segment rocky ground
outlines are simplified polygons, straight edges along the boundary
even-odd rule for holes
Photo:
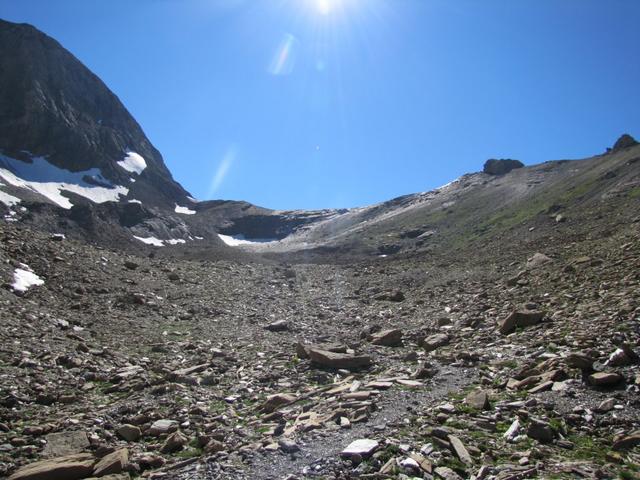
[[[464,251],[363,259],[347,262],[285,263],[286,257],[245,257],[241,260],[179,260],[165,250],[144,255],[106,249],[32,230],[13,222],[0,225],[0,274],[5,284],[0,293],[0,473],[13,479],[150,478],[184,479],[407,478],[477,479],[572,478],[640,478],[640,364],[637,356],[640,338],[640,230],[637,218],[591,234],[592,228],[537,237],[529,242],[504,242]],[[45,282],[20,293],[12,287],[15,268],[34,272]]]

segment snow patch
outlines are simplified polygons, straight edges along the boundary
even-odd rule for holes
[[[142,237],[134,236],[134,238],[146,244],[158,247],[162,247],[168,245],[186,244],[186,240],[182,239],[173,239],[165,240],[159,239],[155,237]]]
[[[2,191],[0,191],[0,202],[4,203],[6,206],[11,207],[17,204],[21,201],[20,199]]]
[[[231,236],[220,234],[218,234],[221,240],[226,244],[230,246],[250,245],[270,243],[279,241],[276,239],[253,239],[247,240],[244,235],[240,234]]]
[[[28,163],[8,157],[0,154],[0,178],[14,186],[28,189],[41,195],[63,208],[70,209],[73,205],[68,199],[62,195],[62,191],[67,191],[75,193],[97,203],[102,203],[110,201],[119,201],[120,196],[128,195],[128,189],[121,186],[112,186],[110,182],[104,178],[98,168],[77,172],[72,172],[58,167],[50,163],[43,157],[32,157],[32,163]]]
[[[131,199],[127,201],[129,202],[127,203],[133,203],[142,204],[142,202],[136,199]]]
[[[160,247],[164,246],[164,244],[163,240],[161,240],[155,237],[148,237],[146,238],[142,237],[134,236],[134,238],[146,244],[155,246]]]
[[[196,199],[190,196],[187,196],[186,198],[193,203],[199,203],[199,200]]]
[[[175,212],[178,213],[183,214],[192,215],[196,214],[196,211],[192,210],[191,210],[187,207],[179,206],[177,203],[175,207]]]
[[[120,167],[129,172],[138,174],[139,175],[147,166],[145,159],[142,156],[135,152],[127,152],[123,160],[116,162]]]
[[[30,287],[35,286],[43,285],[44,281],[36,274],[33,272],[29,266],[24,264],[20,264],[20,268],[16,268],[13,275],[13,282],[11,286],[13,290],[21,292],[27,291]]]

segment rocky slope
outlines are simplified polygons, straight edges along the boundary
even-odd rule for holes
[[[484,250],[460,249],[455,257],[444,253],[376,257],[348,263],[283,264],[286,259],[186,260],[174,257],[169,249],[156,249],[153,257],[130,254],[46,234],[15,222],[1,224],[0,274],[6,283],[1,291],[0,462],[9,478],[85,478],[106,472],[150,478],[202,479],[361,478],[636,478],[640,469],[638,383],[640,234],[638,218],[622,222],[601,201],[585,212],[580,221],[530,223],[541,235],[522,238],[519,243],[489,244]],[[345,451],[354,440],[364,440],[355,451]]]

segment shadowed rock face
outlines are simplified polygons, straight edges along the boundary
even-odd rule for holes
[[[130,188],[130,196],[151,205],[173,206],[173,202],[183,202],[188,193],[173,179],[160,154],[149,141],[140,127],[118,99],[103,82],[57,42],[30,25],[12,23],[0,20],[0,144],[0,151],[6,155],[30,162],[29,152],[35,156],[46,156],[48,161],[59,167],[72,171],[81,171],[96,167],[101,169],[104,176],[116,184],[125,185]],[[129,151],[136,152],[145,159],[147,166],[134,184],[130,184],[131,174],[117,165]]]
[[[485,162],[483,170],[484,173],[492,175],[503,175],[515,169],[524,167],[523,163],[517,160],[507,159],[490,159]]]

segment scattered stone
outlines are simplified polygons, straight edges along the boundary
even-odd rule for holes
[[[612,372],[597,372],[592,374],[588,376],[589,383],[594,386],[605,387],[614,386],[619,384],[624,381],[624,377],[618,373]]]
[[[372,344],[376,345],[392,347],[399,346],[402,344],[402,340],[403,334],[400,329],[392,329],[390,330],[384,330],[373,334],[369,336],[369,340]]]
[[[634,448],[640,444],[640,432],[638,432],[633,434],[625,436],[620,436],[615,439],[612,448],[617,451],[624,450],[628,450]]]
[[[448,439],[451,445],[453,451],[461,461],[467,465],[473,465],[473,460],[461,440],[457,437],[453,435],[449,435]]]
[[[535,325],[541,322],[544,317],[544,312],[528,310],[514,310],[510,315],[500,322],[499,327],[499,331],[504,335],[512,333],[518,328],[523,328]]]
[[[289,326],[287,321],[285,320],[280,320],[273,322],[265,326],[265,329],[274,332],[281,332],[289,330]]]
[[[279,447],[283,452],[288,453],[294,453],[300,451],[300,448],[298,444],[290,439],[282,438],[283,439],[279,439],[278,443]]]
[[[422,347],[428,352],[430,352],[448,344],[450,340],[448,335],[444,334],[435,334],[425,338],[422,342]]]
[[[490,410],[490,405],[488,393],[484,390],[479,390],[470,392],[465,399],[465,401],[469,406],[478,410]]]
[[[106,475],[121,473],[125,468],[129,462],[129,451],[125,448],[116,451],[105,456],[95,465],[93,473],[94,477],[102,477]]]
[[[189,441],[187,437],[179,431],[176,431],[168,437],[160,449],[160,453],[166,454],[167,453],[173,453],[181,450],[187,445]]]
[[[174,432],[178,429],[178,422],[173,420],[162,419],[164,420],[159,420],[153,423],[149,429],[147,434],[151,436],[158,436],[169,433]]]
[[[554,440],[555,436],[554,432],[549,423],[536,419],[532,419],[527,429],[527,436],[536,440],[542,443],[550,443]]]
[[[350,444],[341,452],[341,456],[346,457],[360,456],[362,458],[367,458],[371,456],[377,449],[379,445],[377,441],[369,439],[359,439],[354,441]]]
[[[62,457],[81,452],[89,447],[90,443],[86,433],[82,431],[74,431],[70,432],[52,433],[46,436],[45,439],[47,443],[43,451],[43,456],[46,458]]]
[[[550,257],[541,253],[536,253],[527,260],[526,267],[529,269],[534,269],[549,263],[553,261]]]
[[[463,480],[455,471],[448,467],[437,467],[434,471],[437,477],[441,478],[445,480]]]
[[[362,368],[369,367],[372,363],[371,357],[367,355],[355,355],[331,352],[329,351],[311,347],[306,348],[307,353],[312,361],[313,362],[321,366],[336,369],[356,370]]]
[[[261,409],[264,413],[271,413],[281,407],[289,404],[296,401],[297,397],[292,394],[278,393],[280,394],[276,394],[268,396]]]
[[[120,437],[129,442],[134,442],[138,440],[141,436],[141,431],[138,427],[133,425],[125,424],[118,428],[116,432]]]

